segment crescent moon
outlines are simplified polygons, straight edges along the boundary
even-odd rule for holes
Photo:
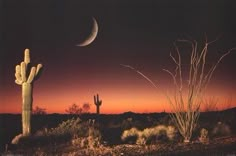
[[[84,41],[76,45],[77,46],[83,47],[88,45],[92,43],[95,39],[98,33],[98,26],[97,22],[95,18],[93,18],[93,27],[90,34],[89,35]]]

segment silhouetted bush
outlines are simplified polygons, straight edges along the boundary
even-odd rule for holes
[[[33,115],[43,115],[47,114],[46,109],[45,108],[41,108],[37,106],[33,109],[33,112],[32,110]]]

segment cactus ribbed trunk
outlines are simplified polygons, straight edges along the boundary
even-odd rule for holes
[[[33,88],[32,84],[28,83],[23,83],[22,86],[22,131],[24,136],[27,136],[31,134],[31,117],[32,107],[33,99],[32,94],[33,96],[32,90],[33,92]]]
[[[99,114],[100,114],[100,105],[96,105],[96,113]]]

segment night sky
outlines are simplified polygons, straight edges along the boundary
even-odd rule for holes
[[[224,52],[236,46],[236,3],[232,0],[225,1],[214,0],[210,1],[202,0],[198,1],[188,0],[137,0],[133,1],[121,0],[50,0],[0,0],[0,101],[0,113],[21,113],[21,86],[15,85],[15,66],[23,60],[24,49],[29,48],[31,52],[31,59],[34,64],[43,63],[44,70],[39,80],[34,82],[34,106],[46,108],[48,113],[64,113],[68,106],[74,103],[81,105],[86,102],[91,103],[91,112],[95,112],[95,107],[92,96],[98,93],[103,101],[101,108],[101,113],[120,113],[129,111],[138,112],[157,112],[168,110],[169,105],[161,91],[155,88],[145,79],[130,69],[120,66],[120,64],[128,64],[140,71],[165,90],[171,90],[173,85],[171,77],[161,69],[174,70],[174,65],[168,54],[173,50],[173,42],[177,39],[186,39],[190,37],[197,40],[200,47],[204,44],[206,34],[209,40],[214,40],[220,35],[220,39],[209,47],[208,65],[213,64]],[[226,99],[232,98],[232,106],[236,106],[236,75],[235,71],[236,61],[236,51],[233,52],[220,63],[214,74],[205,96],[213,96],[218,98],[222,108]],[[99,29],[97,37],[89,46],[79,47],[75,45],[83,41],[89,34],[92,28],[92,16],[97,20]],[[184,50],[182,56],[187,59],[191,51]]]

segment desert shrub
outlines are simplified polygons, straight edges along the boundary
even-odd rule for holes
[[[167,129],[166,134],[169,140],[174,140],[175,137],[177,132],[176,128],[172,126],[167,126]]]
[[[100,131],[93,125],[89,127],[89,131],[88,142],[90,148],[97,147],[99,147],[101,142],[102,137]]]
[[[46,110],[47,109],[43,108],[37,106],[33,109],[32,114],[37,115],[43,115],[47,114]]]
[[[142,134],[144,133],[140,133],[140,134],[137,139],[136,142],[137,145],[146,145],[147,143],[147,138]]]
[[[140,144],[143,145],[152,143],[158,141],[163,140],[163,138],[170,140],[173,140],[177,131],[176,131],[175,127],[171,126],[159,125],[158,126],[151,128],[146,128],[142,131],[139,130],[135,128],[131,128],[130,130],[125,130],[120,138],[124,141],[131,138],[136,138],[136,144]]]
[[[142,131],[142,133],[144,137],[147,144],[151,143],[152,142],[156,142],[156,140],[161,138],[161,137],[165,135],[166,127],[167,126],[162,125],[158,125],[158,126],[151,128],[147,128]]]
[[[89,113],[89,112],[91,105],[88,103],[84,103],[82,106],[82,113]]]
[[[73,118],[66,121],[64,121],[56,127],[55,128],[39,130],[33,135],[25,137],[21,135],[15,137],[12,142],[15,144],[18,144],[23,147],[29,147],[35,145],[45,145],[50,144],[48,145],[53,145],[56,143],[61,143],[70,142],[74,145],[78,145],[82,147],[87,147],[91,148],[100,146],[102,136],[99,130],[94,123],[91,125],[91,123],[81,121],[80,118]]]
[[[173,140],[175,136],[177,131],[175,127],[171,126],[159,125],[153,128],[148,128],[144,129],[143,133],[146,139],[146,142],[149,143],[158,141]]]
[[[207,138],[208,136],[208,129],[207,131],[204,127],[203,129],[201,129],[200,133],[200,137],[203,138]]]
[[[154,136],[158,135],[159,131],[156,130],[156,127],[152,128],[146,128],[142,131],[143,135],[147,138],[150,138]]]
[[[231,134],[231,130],[229,126],[227,124],[220,122],[218,122],[216,126],[213,128],[212,133],[213,136],[227,136]]]
[[[88,133],[85,133],[87,134],[83,136],[79,135],[74,135],[73,139],[71,140],[72,144],[73,145],[78,146],[82,148],[88,148],[92,149],[100,146],[101,144],[102,136],[99,129],[98,128],[94,123],[94,120],[92,123],[91,120],[88,121],[88,122],[84,124],[84,127],[86,127]]]
[[[121,137],[122,141],[127,141],[131,143],[134,141],[134,143],[137,139],[139,135],[140,131],[136,128],[132,128],[128,130],[126,130],[123,132]]]
[[[68,114],[80,115],[82,112],[82,108],[78,105],[74,103],[74,105],[73,103],[70,107],[69,105],[69,108],[65,110]]]
[[[85,132],[86,134],[84,127],[81,123],[82,122],[80,118],[76,117],[78,118],[73,118],[66,121],[64,121],[55,128],[50,129],[48,132],[49,135],[69,135],[73,136],[75,134],[80,135],[84,135]]]
[[[70,140],[74,134],[84,135],[86,133],[86,129],[85,131],[84,126],[82,126],[80,118],[73,118],[66,121],[64,121],[56,127],[55,128],[39,130],[33,135],[26,137],[21,138],[18,142],[23,145],[30,146],[32,143],[32,145],[36,143],[37,144],[43,144],[48,143],[50,144],[56,142],[65,142]]]
[[[209,142],[208,131],[207,129],[203,128],[202,128],[200,132],[199,142],[200,141],[202,143],[208,143]]]

